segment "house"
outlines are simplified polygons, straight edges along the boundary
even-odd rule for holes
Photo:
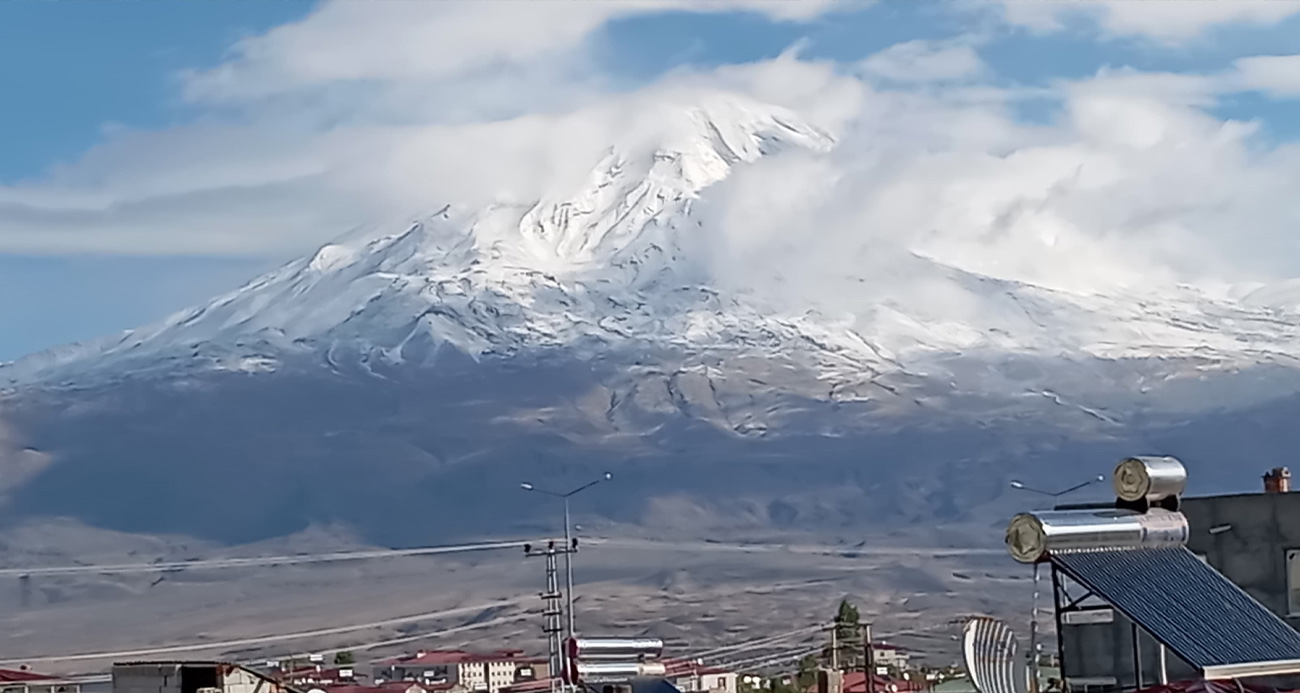
[[[0,669],[0,693],[80,693],[80,684],[63,680],[56,676],[38,673],[23,669],[14,670],[10,669]]]
[[[1300,493],[1291,492],[1289,469],[1277,467],[1264,475],[1261,493],[1182,497],[1179,510],[1188,520],[1189,534],[1185,547],[1295,629],[1300,627]],[[1106,689],[1125,687],[1149,686],[1158,683],[1161,666],[1161,648],[1150,635],[1136,628],[1125,615],[1096,599],[1080,608],[1057,614],[1063,675],[1071,690]],[[1165,665],[1169,680],[1198,679],[1198,670],[1167,651]],[[1283,688],[1300,687],[1300,677],[1268,682]],[[1139,653],[1140,667],[1134,667],[1134,650]],[[1046,587],[1047,595],[1050,601],[1052,587]],[[1134,633],[1139,633],[1135,649]]]
[[[907,693],[927,689],[928,683],[922,679],[914,681],[906,679],[896,679],[878,675],[872,677],[872,688],[868,690],[866,675],[860,671],[843,672],[840,693]]]
[[[897,646],[883,643],[873,643],[872,648],[874,663],[878,669],[884,667],[891,671],[903,671],[908,668],[910,655],[906,650]]]
[[[386,660],[373,672],[376,685],[386,682],[402,681],[433,685],[447,684],[468,691],[485,691],[489,693],[499,693],[503,689],[522,682],[548,678],[550,674],[545,660],[524,656],[520,650],[505,650],[482,654],[456,650],[422,651],[413,655]]]
[[[688,693],[696,692],[725,693],[738,693],[738,676],[736,672],[721,668],[707,666],[697,660],[679,660],[667,659],[663,660],[667,673],[664,678],[679,690]]]
[[[199,661],[191,662],[172,661],[168,662],[138,662],[114,664],[112,668],[112,693],[211,693],[305,693],[302,689],[280,681],[273,677],[237,664]]]

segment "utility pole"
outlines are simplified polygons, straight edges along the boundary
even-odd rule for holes
[[[1033,563],[1033,588],[1032,617],[1030,625],[1030,632],[1029,693],[1039,693],[1040,685],[1040,671],[1041,645],[1038,632],[1039,620],[1038,610],[1040,586],[1040,563]]]
[[[545,559],[546,577],[546,589],[540,596],[545,604],[543,614],[544,621],[543,632],[547,635],[550,690],[554,693],[557,688],[557,677],[562,677],[566,683],[569,679],[564,662],[561,636],[562,632],[561,617],[564,612],[561,601],[563,594],[559,591],[557,555],[561,553],[567,553],[572,550],[568,545],[563,549],[557,549],[552,539],[544,551],[534,551],[531,545],[526,544],[524,548],[526,557],[541,557]]]
[[[831,671],[840,671],[839,662],[839,654],[838,635],[839,619],[837,618],[831,628]]]
[[[1029,631],[1030,642],[1028,657],[1028,693],[1040,693],[1040,662],[1042,646],[1039,640],[1038,627],[1038,608],[1040,585],[1040,564],[1034,563],[1033,574],[1031,619]],[[1017,480],[1009,481],[1011,488],[1036,494],[1055,499],[1105,480],[1105,476],[1099,475],[1088,480],[1059,491],[1052,492],[1030,487]]]
[[[875,669],[874,650],[872,636],[872,627],[870,623],[862,624],[863,631],[864,655],[864,666],[865,672],[864,681],[866,693],[876,693],[874,678],[875,676]]]
[[[611,479],[612,475],[607,471],[602,477],[576,488],[566,493],[561,493],[539,488],[531,483],[521,483],[520,487],[524,490],[538,493],[562,499],[564,506],[564,518],[565,550],[561,552],[565,557],[566,587],[565,593],[567,617],[567,625],[566,638],[571,639],[576,636],[574,605],[573,576],[571,554],[576,552],[576,544],[571,536],[570,522],[569,499],[575,495],[597,484]]]

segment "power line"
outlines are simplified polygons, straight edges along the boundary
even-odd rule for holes
[[[715,657],[720,654],[736,651],[743,651],[767,644],[784,640],[798,635],[809,634],[827,629],[825,624],[819,624],[773,635],[767,636],[735,644],[720,647],[698,653],[694,657],[699,659]]]
[[[22,568],[0,568],[0,576],[23,576],[85,574],[116,574],[161,572],[179,570],[219,569],[276,565],[287,565],[364,560],[380,558],[445,554],[502,549],[513,549],[522,547],[526,542],[522,540],[400,549],[395,549],[256,557],[107,565],[89,565]]]
[[[524,596],[489,603],[393,618],[368,623],[230,640],[112,652],[85,653],[72,655],[46,656],[17,660],[7,660],[5,664],[63,662],[141,657],[218,649],[225,649],[333,635],[438,618],[499,607],[516,605],[524,601]]]
[[[791,650],[779,655],[767,655],[734,662],[729,662],[719,666],[725,666],[736,671],[747,669],[753,670],[762,668],[774,664],[804,657],[822,651],[822,646],[796,650]]]

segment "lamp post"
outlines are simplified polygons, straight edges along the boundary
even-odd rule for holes
[[[566,637],[570,639],[575,636],[575,632],[573,604],[573,579],[571,555],[574,549],[570,526],[570,498],[587,489],[612,478],[612,473],[606,472],[603,476],[578,487],[566,493],[561,493],[540,488],[531,483],[526,482],[521,484],[522,489],[561,499],[563,501],[564,513],[565,548],[564,557],[566,577],[566,598],[567,626]]]
[[[1038,641],[1038,606],[1040,587],[1040,563],[1033,563],[1033,588],[1030,630],[1030,693],[1038,693],[1039,689],[1040,645]],[[1027,486],[1018,480],[1010,480],[1010,486],[1014,489],[1024,491],[1052,498],[1057,498],[1105,480],[1104,475],[1099,475],[1093,478],[1059,491],[1053,492],[1046,491]]]

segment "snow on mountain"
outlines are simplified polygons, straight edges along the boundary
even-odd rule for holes
[[[710,95],[697,106],[670,112],[652,146],[610,149],[576,190],[559,191],[532,204],[499,204],[475,210],[447,207],[409,222],[360,229],[207,304],[115,337],[35,355],[0,367],[0,382],[18,386],[82,381],[144,371],[201,370],[274,371],[293,358],[317,358],[333,368],[347,360],[392,366],[427,364],[448,348],[478,359],[565,348],[582,357],[615,352],[642,354],[662,350],[694,357],[696,365],[725,359],[774,360],[805,370],[815,385],[806,392],[829,398],[874,384],[890,389],[889,376],[928,379],[945,387],[1058,397],[1043,383],[970,375],[954,358],[996,363],[1011,357],[1072,361],[1153,360],[1193,364],[1161,366],[1164,378],[1186,370],[1242,368],[1261,363],[1293,363],[1300,354],[1300,314],[1261,291],[1240,302],[1214,299],[1186,286],[1155,296],[1074,294],[982,276],[914,254],[893,269],[901,276],[925,276],[976,309],[956,315],[929,298],[883,292],[865,309],[847,317],[772,306],[744,293],[720,289],[710,277],[697,203],[733,170],[789,149],[820,153],[835,146],[832,137],[781,109],[726,95]]]

